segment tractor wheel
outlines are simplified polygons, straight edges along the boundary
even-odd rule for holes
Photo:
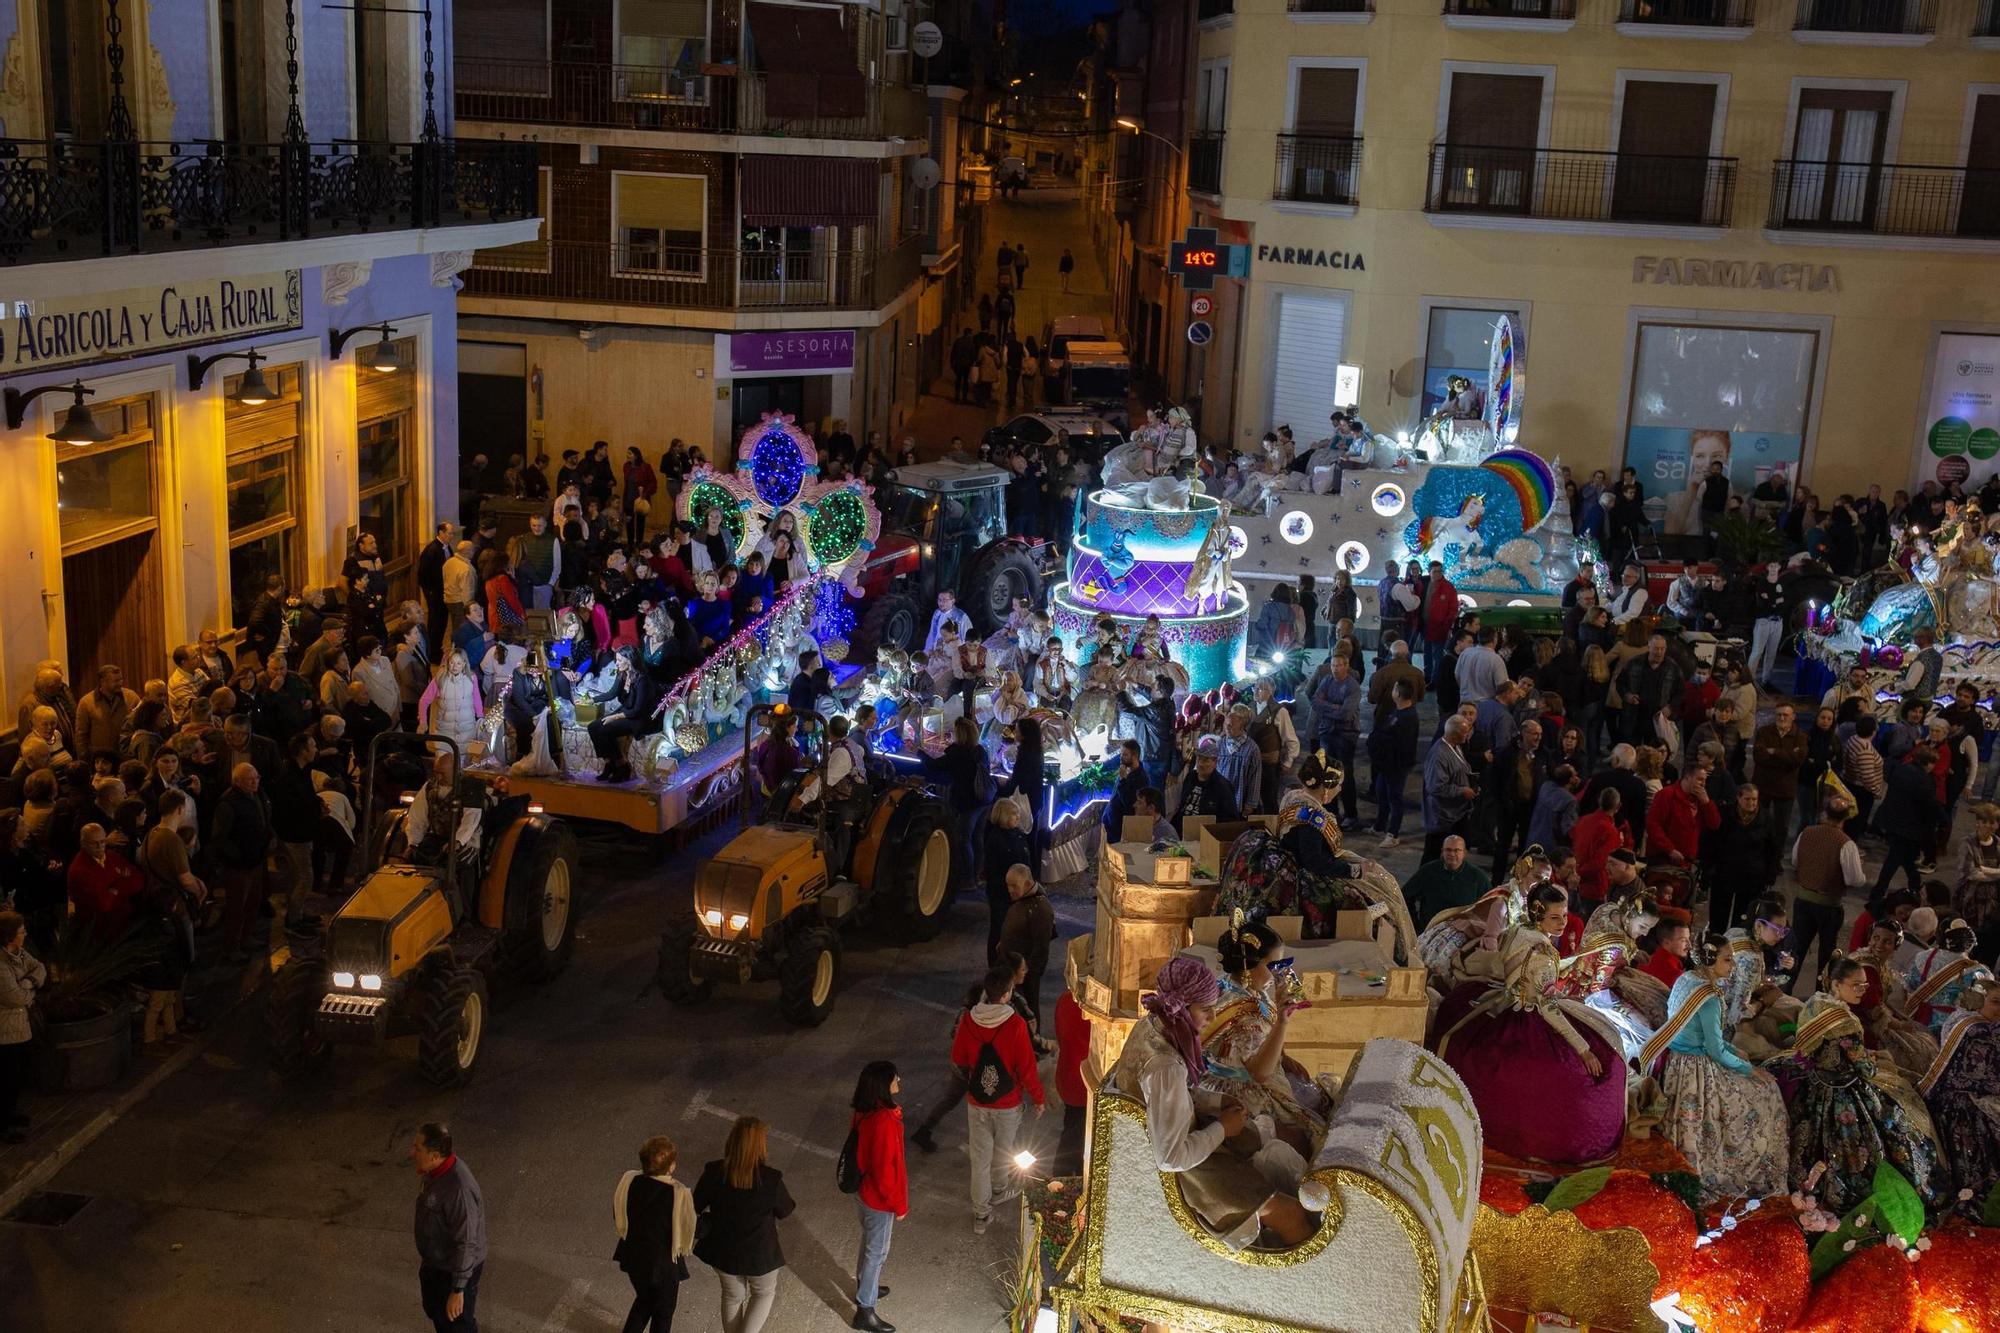
[[[912,599],[902,594],[889,594],[870,602],[850,640],[848,660],[858,662],[870,660],[877,651],[885,649],[910,650],[922,647],[925,625],[921,611]]]
[[[509,970],[514,976],[533,981],[549,981],[559,974],[569,962],[574,942],[576,917],[577,853],[574,835],[563,825],[551,823],[540,830],[530,855],[515,859],[508,868],[502,919],[506,924],[504,946]]]
[[[995,633],[1007,622],[1015,597],[1026,597],[1032,605],[1040,605],[1042,597],[1042,578],[1033,558],[1026,549],[1014,544],[998,543],[987,548],[975,558],[961,600],[973,622],[975,634],[982,637]]]
[[[839,939],[830,927],[816,926],[799,930],[789,943],[786,956],[779,968],[780,993],[779,1006],[784,1017],[796,1026],[816,1027],[831,1013],[837,989],[839,966]]]
[[[943,804],[923,799],[912,812],[893,857],[884,871],[890,878],[886,900],[900,916],[899,929],[906,938],[917,941],[932,939],[941,931],[954,891],[955,839],[949,814]]]
[[[677,916],[670,921],[661,937],[656,974],[656,980],[665,998],[675,1006],[690,1007],[706,1002],[714,986],[710,979],[694,977],[690,959],[699,926],[692,911],[684,916]]]
[[[441,971],[423,993],[422,1010],[419,1016],[419,1068],[426,1079],[439,1087],[461,1087],[470,1082],[483,1044],[484,1029],[488,1014],[488,995],[485,980],[477,969],[460,967]]]
[[[282,968],[272,983],[266,1005],[266,1025],[273,1066],[284,1074],[306,1072],[323,1066],[332,1054],[333,1045],[317,1032],[315,1015],[326,990],[326,974],[323,965],[316,961],[296,960]]]

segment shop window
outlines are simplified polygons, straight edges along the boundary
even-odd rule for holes
[[[416,539],[414,533],[416,501],[414,483],[415,376],[407,371],[392,375],[374,375],[363,381],[358,403],[356,445],[359,532],[374,535],[393,600],[409,596]],[[394,344],[400,361],[407,367],[415,366],[415,340],[405,339]]]
[[[226,382],[227,498],[226,505],[229,540],[231,624],[243,626],[269,575],[277,575],[293,588],[302,582],[299,531],[302,503],[299,455],[302,404],[300,367],[292,365],[267,370],[264,375],[276,394],[270,402],[252,407],[233,402],[241,377],[232,375]]]
[[[704,251],[706,208],[706,181],[703,177],[615,172],[612,177],[614,265],[621,274],[700,279],[705,273]]]
[[[1492,337],[1498,320],[1503,316],[1511,319],[1518,330],[1522,324],[1519,310],[1506,307],[1480,308],[1434,307],[1429,312],[1426,336],[1422,406],[1422,417],[1428,419],[1448,399],[1447,382],[1456,375],[1471,381],[1470,401],[1457,403],[1452,415],[1476,418],[1483,414]]]
[[[91,405],[98,424],[113,436],[104,444],[82,447],[57,445],[59,530],[65,554],[151,530],[157,526],[153,400],[147,396]]]

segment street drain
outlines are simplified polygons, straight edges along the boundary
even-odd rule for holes
[[[58,1229],[68,1224],[92,1201],[93,1196],[76,1193],[44,1190],[31,1193],[2,1218],[1,1222]]]

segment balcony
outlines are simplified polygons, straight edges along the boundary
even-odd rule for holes
[[[1768,229],[1788,231],[1836,232],[1885,237],[1982,240],[2000,239],[2000,171],[1896,164],[1855,165],[1781,159],[1775,163]]]
[[[757,135],[844,140],[875,140],[889,136],[924,137],[928,111],[926,95],[918,88],[868,81],[863,112],[857,116],[792,116],[772,114],[767,108],[767,74],[754,71],[711,73],[667,67],[459,59],[455,64],[454,106],[459,120],[675,132]],[[778,75],[792,84],[810,75]]]
[[[1365,18],[1373,13],[1370,0],[1287,0],[1287,11],[1294,16],[1329,16]]]
[[[1622,0],[1617,23],[1620,30],[1637,36],[1657,31],[1672,31],[1673,35],[1709,35],[1721,37],[1747,37],[1755,22],[1754,0]]]
[[[431,143],[242,144],[200,140],[183,143],[87,143],[0,140],[0,261],[11,264],[301,239],[309,237],[518,220],[537,216],[539,202],[535,147],[531,144],[447,140]]]
[[[1447,26],[1465,28],[1544,28],[1559,24],[1565,29],[1574,24],[1577,13],[1576,0],[1444,0],[1443,15]]]
[[[1426,211],[1436,215],[1459,214],[1528,218],[1584,224],[1723,227],[1729,225],[1737,159],[1489,147],[1444,143],[1431,146]]]
[[[1277,200],[1351,206],[1357,203],[1357,183],[1362,143],[1361,138],[1282,133],[1277,136],[1277,166],[1273,197]]]
[[[1187,188],[1191,192],[1219,195],[1222,170],[1224,136],[1221,132],[1193,134],[1189,139],[1186,152],[1188,181]]]
[[[1919,44],[1928,40],[1936,28],[1936,0],[1798,0],[1794,30],[1795,39],[1806,42],[1854,42],[1880,44]]]
[[[685,249],[562,241],[545,242],[540,255],[530,254],[527,247],[480,253],[465,276],[467,296],[527,300],[539,303],[572,302],[708,311],[874,310],[891,299],[919,275],[925,238],[913,235],[889,251],[822,248],[787,251],[713,248]]]

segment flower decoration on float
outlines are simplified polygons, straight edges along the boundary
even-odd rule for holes
[[[807,479],[820,475],[816,447],[810,435],[796,425],[795,418],[787,413],[765,413],[759,422],[747,428],[740,437],[737,453],[737,472],[748,474],[757,498],[773,509],[782,509],[798,499]]]

